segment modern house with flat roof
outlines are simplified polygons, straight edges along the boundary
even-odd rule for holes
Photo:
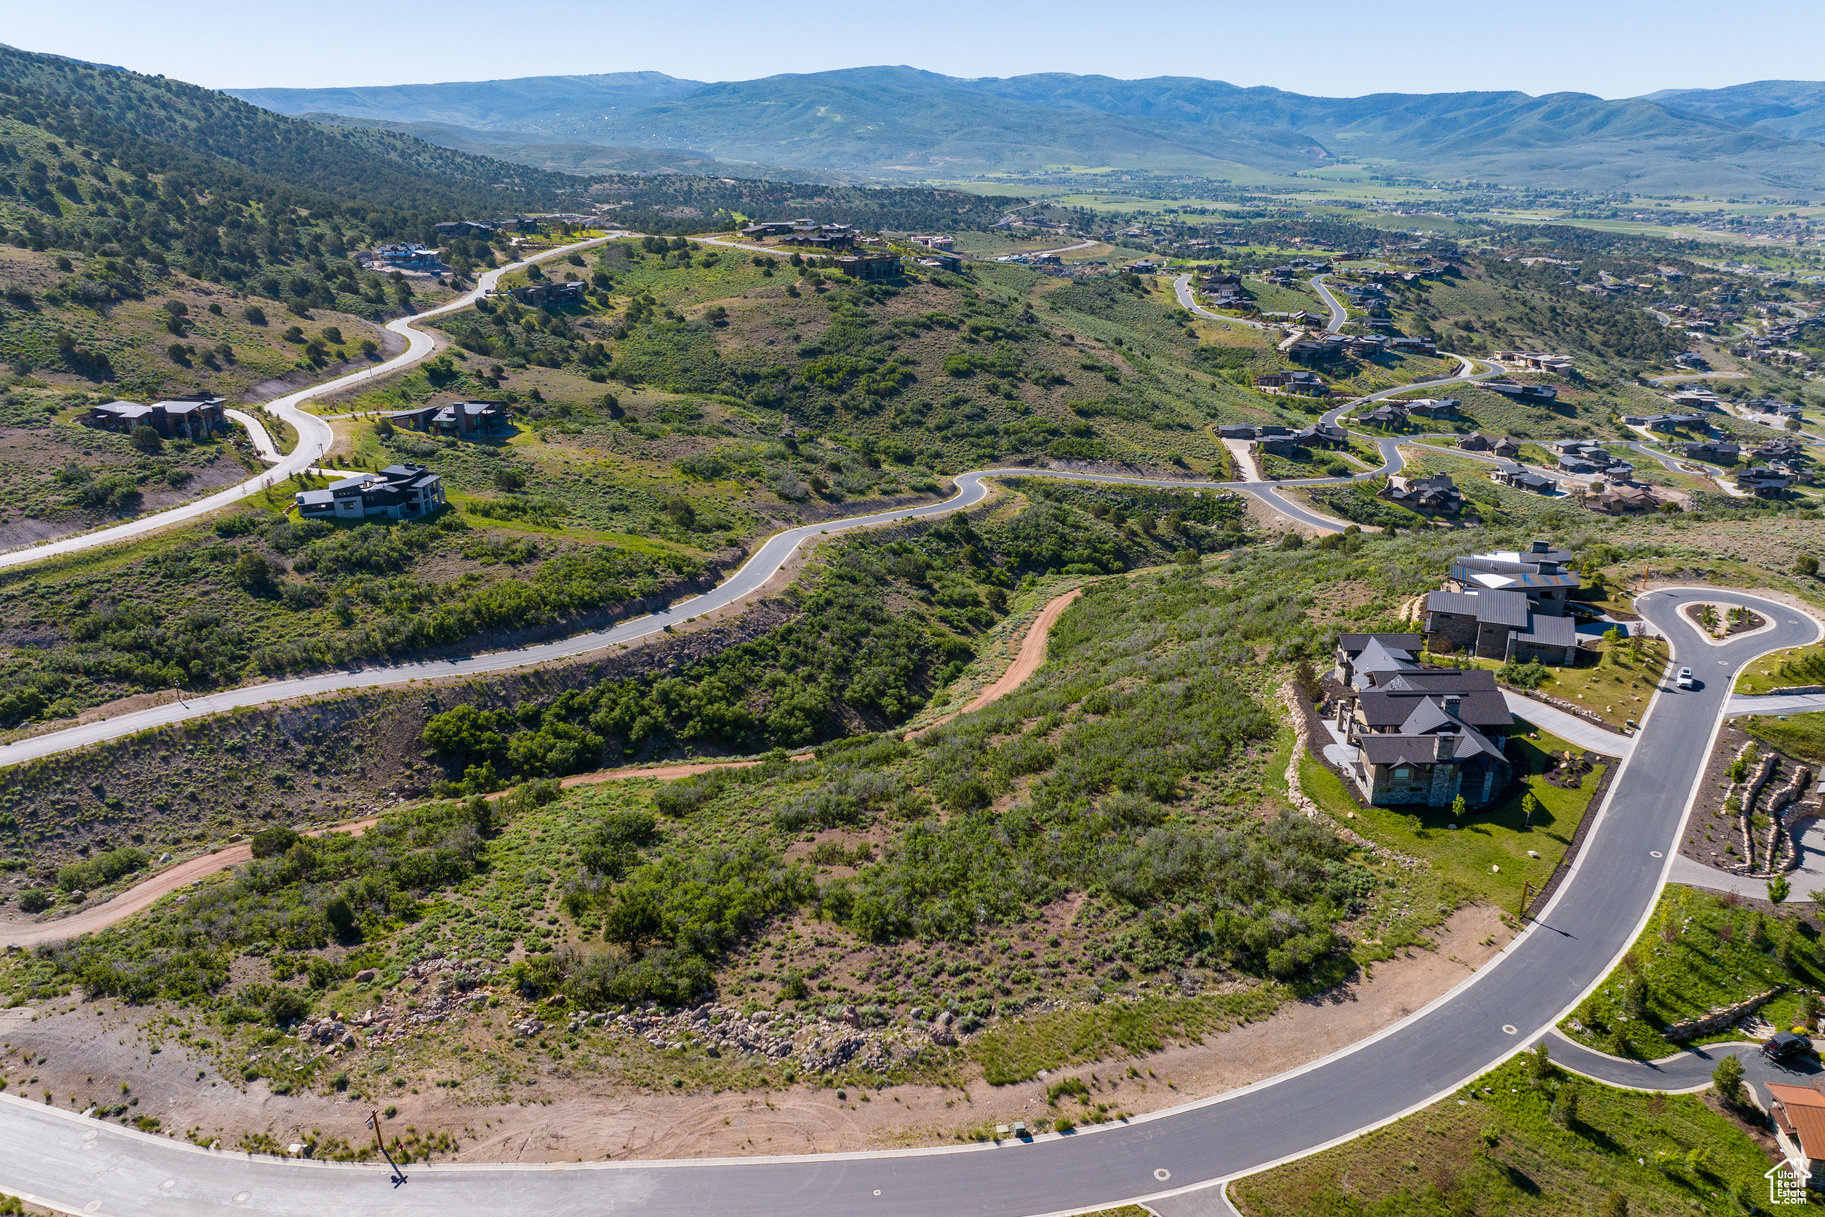
[[[223,399],[206,394],[197,394],[146,404],[118,400],[93,407],[77,420],[81,425],[122,434],[129,434],[140,425],[149,426],[165,439],[206,440],[227,425]]]
[[[391,465],[378,472],[358,474],[332,483],[324,489],[298,492],[293,498],[302,517],[350,520],[373,519],[416,519],[435,513],[447,503],[441,477],[415,465]]]
[[[394,424],[408,429],[463,438],[478,438],[504,434],[510,426],[511,409],[505,401],[459,401],[440,405],[428,405],[406,410],[389,412],[383,416]]]

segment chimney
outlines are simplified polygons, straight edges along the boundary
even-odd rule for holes
[[[468,403],[459,401],[455,405],[458,434],[463,437],[467,437],[471,431],[470,414],[468,407]]]
[[[1550,541],[1537,539],[1532,541],[1531,549],[1536,554],[1548,552],[1551,548]]]
[[[1440,734],[1435,736],[1435,761],[1444,762],[1452,759],[1455,743],[1455,736],[1448,734]]]
[[[1443,697],[1443,710],[1455,718],[1460,714],[1461,696],[1453,694]]]

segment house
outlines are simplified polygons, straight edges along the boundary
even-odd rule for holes
[[[1219,439],[1228,440],[1254,440],[1258,434],[1256,426],[1245,424],[1224,424],[1217,427]]]
[[[876,254],[847,255],[836,260],[837,269],[847,276],[868,282],[877,282],[891,280],[901,276],[902,270],[900,256],[889,253]]]
[[[1575,624],[1571,617],[1537,612],[1524,592],[1487,590],[1467,591],[1442,590],[1429,593],[1425,604],[1427,633],[1436,649],[1459,649],[1484,658],[1521,662],[1536,661],[1558,665],[1575,664],[1578,646]]]
[[[1416,661],[1419,639],[1412,635],[1345,635],[1339,638],[1338,667],[1348,675],[1345,695],[1337,703],[1335,725],[1357,752],[1348,769],[1365,800],[1371,804],[1449,807],[1460,796],[1471,807],[1485,806],[1507,786],[1511,772],[1500,742],[1515,723],[1490,671],[1430,667]]]
[[[1556,403],[1558,390],[1552,385],[1535,385],[1491,380],[1479,382],[1479,387],[1511,398],[1518,401],[1537,404]]]
[[[1538,494],[1551,495],[1557,492],[1558,484],[1550,478],[1533,472],[1518,464],[1509,463],[1499,466],[1491,475],[1491,479],[1498,484]]]
[[[1641,427],[1658,432],[1672,432],[1685,429],[1708,430],[1709,422],[1705,415],[1698,413],[1660,413],[1646,416],[1626,415],[1621,419],[1625,425]]]
[[[1583,503],[1589,509],[1611,515],[1618,515],[1657,510],[1661,503],[1646,486],[1612,486],[1599,493],[1583,496]]]
[[[947,235],[913,236],[914,242],[932,251],[939,252],[951,252],[954,248],[954,237]]]
[[[434,268],[440,265],[437,251],[414,242],[386,244],[375,247],[374,258],[388,266],[424,269]]]
[[[508,431],[512,409],[504,401],[465,401],[392,412],[383,415],[393,424],[413,430],[465,438],[500,435]]]
[[[1574,371],[1573,357],[1566,355],[1560,355],[1537,352],[1515,351],[1498,351],[1495,356],[1497,362],[1552,374],[1569,375]]]
[[[960,256],[950,253],[939,252],[917,258],[917,264],[923,267],[957,273],[963,269],[963,260]]]
[[[463,237],[489,237],[499,230],[500,224],[465,219],[461,220],[439,222],[434,226],[437,232],[444,235]]]
[[[1398,505],[1429,515],[1458,515],[1464,509],[1464,498],[1448,474],[1440,473],[1428,476],[1411,478],[1400,475],[1389,476],[1381,495]]]
[[[1494,441],[1480,433],[1472,433],[1472,434],[1460,437],[1457,442],[1457,447],[1461,450],[1473,452],[1487,452],[1492,448]]]
[[[1777,1142],[1789,1163],[1803,1163],[1808,1171],[1815,1175],[1825,1169],[1825,1095],[1812,1087],[1780,1083],[1763,1083],[1770,1100],[1770,1116],[1775,1129]]]
[[[1430,419],[1458,418],[1460,402],[1456,399],[1450,398],[1438,399],[1424,398],[1404,402],[1409,415],[1417,415]]]
[[[1294,437],[1302,446],[1332,450],[1343,450],[1349,447],[1348,433],[1337,425],[1320,422],[1296,432]]]
[[[1407,408],[1401,404],[1382,402],[1371,409],[1354,416],[1359,425],[1378,427],[1384,429],[1398,429],[1407,425]]]
[[[415,465],[392,465],[376,473],[358,474],[332,483],[325,489],[296,492],[293,499],[302,517],[356,520],[369,518],[414,519],[434,513],[446,504],[441,477]]]
[[[1733,480],[1739,489],[1759,497],[1780,497],[1793,485],[1795,478],[1790,474],[1765,466],[1756,466],[1737,472]]]
[[[1518,457],[1521,449],[1520,443],[1514,439],[1505,437],[1494,441],[1490,449],[1491,455],[1511,459]]]
[[[1387,339],[1387,347],[1396,353],[1411,355],[1436,355],[1436,345],[1434,341],[1416,337],[1394,336]]]
[[[1791,463],[1804,461],[1805,457],[1804,447],[1796,441],[1789,439],[1775,439],[1762,444],[1751,450],[1751,458],[1759,462],[1767,463],[1772,462]]]
[[[1731,441],[1718,440],[1705,440],[1680,444],[1676,446],[1686,458],[1721,465],[1733,465],[1741,458],[1741,446]]]
[[[740,231],[742,237],[750,239],[763,239],[769,236],[785,236],[800,228],[813,227],[814,221],[808,217],[799,219],[756,223],[743,227]]]
[[[206,394],[195,394],[153,403],[149,405],[118,400],[93,407],[77,420],[82,426],[128,435],[139,425],[149,426],[164,439],[206,440],[227,426],[224,399]]]
[[[542,307],[548,304],[555,304],[583,299],[588,286],[579,280],[560,283],[540,282],[512,287],[511,294],[516,301],[534,307]]]
[[[1255,387],[1262,392],[1279,395],[1290,395],[1320,397],[1328,395],[1329,389],[1316,373],[1302,369],[1269,373],[1255,377]]]
[[[1569,569],[1573,556],[1569,551],[1557,549],[1545,540],[1534,540],[1527,551],[1495,551],[1483,554],[1461,555],[1453,559],[1447,575],[1447,587],[1465,591],[1518,591],[1526,594],[1533,609],[1550,615],[1563,615],[1571,593],[1580,587],[1580,578]]]

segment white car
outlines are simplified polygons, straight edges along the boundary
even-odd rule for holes
[[[1686,690],[1695,689],[1695,679],[1691,667],[1681,667],[1676,676],[1675,683],[1677,688]]]

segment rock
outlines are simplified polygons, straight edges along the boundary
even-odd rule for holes
[[[365,968],[356,973],[354,978],[357,983],[369,983],[376,979],[377,973],[375,969],[371,968]]]

